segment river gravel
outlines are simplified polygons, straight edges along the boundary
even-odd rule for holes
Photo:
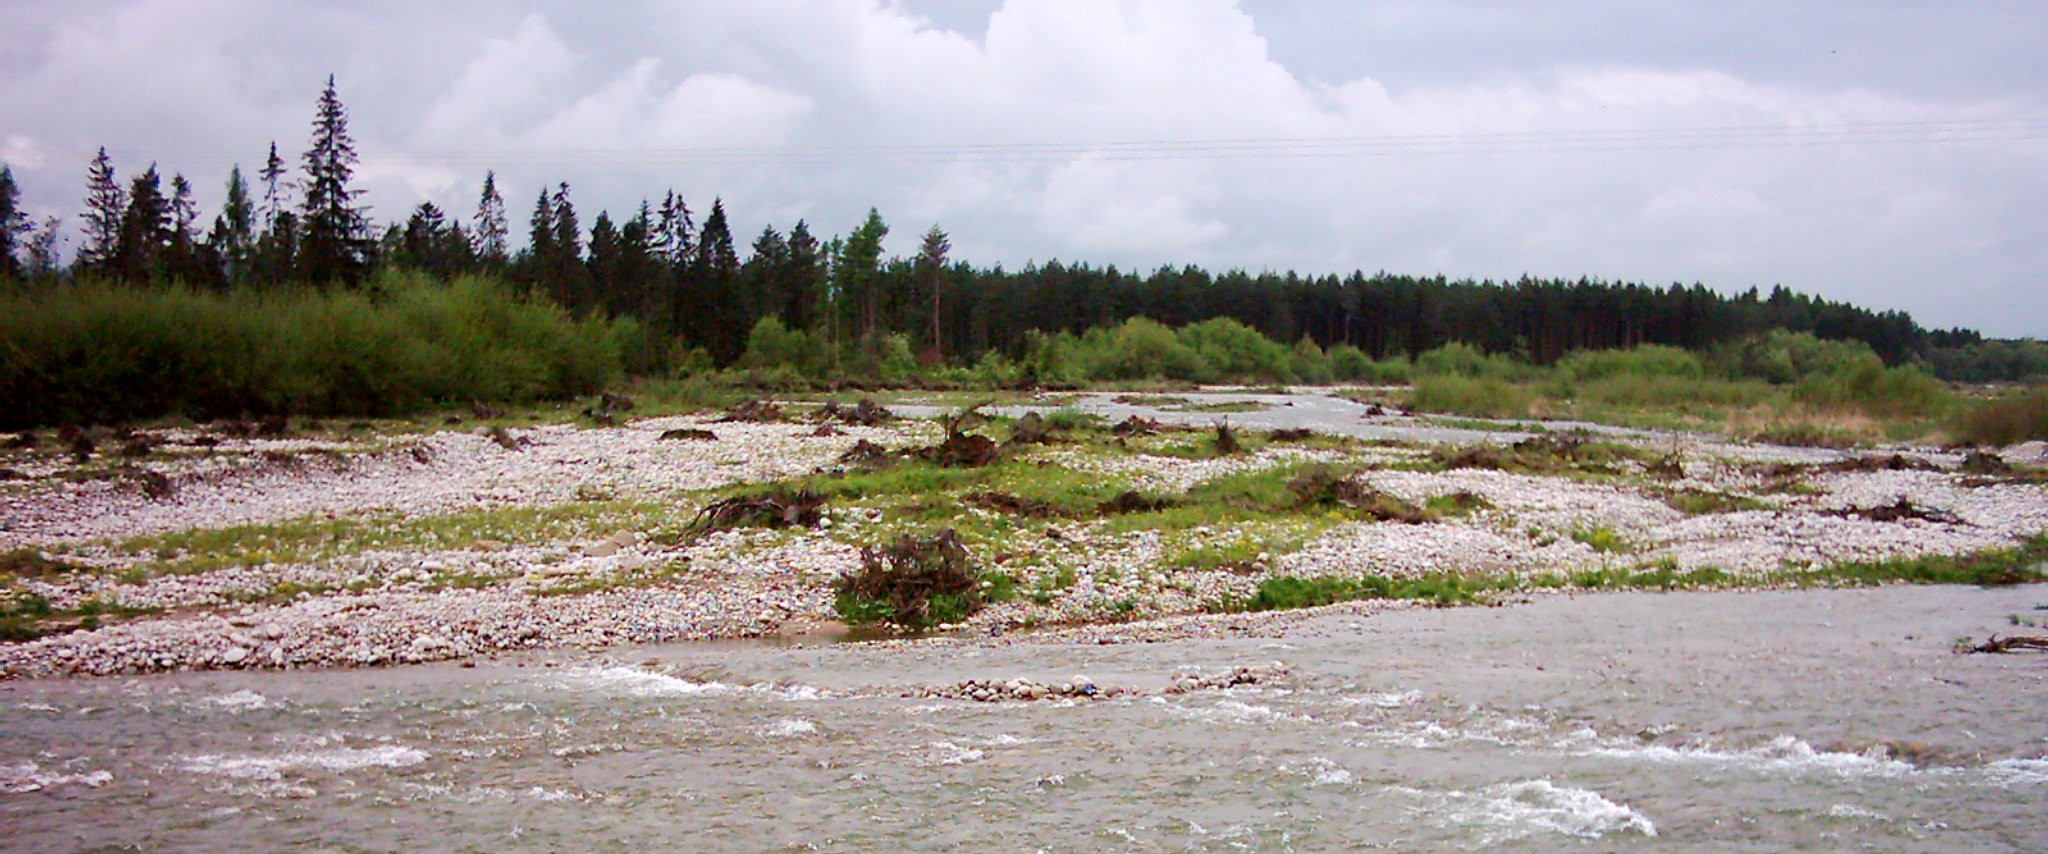
[[[858,440],[899,448],[936,441],[938,425],[909,419],[818,437],[812,424],[718,423],[703,417],[665,417],[596,430],[557,425],[513,429],[517,450],[469,429],[364,441],[232,439],[208,456],[150,463],[176,483],[175,495],[152,500],[120,477],[72,482],[44,476],[63,468],[39,456],[14,467],[39,475],[0,489],[0,549],[45,548],[100,569],[21,579],[16,585],[63,611],[90,604],[158,613],[0,647],[0,677],[202,669],[354,666],[455,659],[533,648],[590,647],[835,631],[831,581],[859,567],[859,547],[884,533],[868,510],[834,506],[821,530],[724,532],[684,541],[640,531],[569,534],[551,541],[383,548],[140,577],[121,571],[151,559],[114,546],[124,538],[312,518],[421,517],[493,507],[549,507],[592,498],[689,502],[692,490],[786,478],[830,467]],[[1214,460],[1145,452],[1172,435],[1133,442],[1134,453],[1094,454],[1059,446],[1023,452],[1030,458],[1173,494],[1218,477],[1307,462],[1363,465],[1362,484],[1416,504],[1461,492],[1484,500],[1475,512],[1425,524],[1350,521],[1326,525],[1285,548],[1226,566],[1188,566],[1179,556],[1282,530],[1119,531],[1108,520],[1060,520],[1044,535],[1019,532],[982,558],[1017,580],[1020,597],[988,607],[954,631],[983,641],[1046,637],[1106,642],[1255,633],[1265,615],[1200,616],[1222,599],[1247,600],[1272,576],[1417,576],[1442,571],[1535,574],[1667,564],[1755,575],[1928,554],[1957,554],[2013,543],[2048,531],[2048,489],[2038,484],[1979,482],[1956,473],[1958,454],[1907,451],[1940,469],[1805,474],[1793,490],[1757,464],[1838,460],[1836,452],[1717,444],[1668,435],[1631,439],[1658,453],[1680,451],[1684,478],[1659,483],[1630,463],[1619,483],[1473,469],[1411,471],[1428,452],[1427,438],[1343,450],[1270,443],[1261,452]],[[1691,516],[1663,498],[1680,489],[1744,498],[1750,509]],[[1954,519],[1874,522],[1850,514],[1903,501]],[[662,441],[662,432],[683,427],[713,430],[717,441]]]

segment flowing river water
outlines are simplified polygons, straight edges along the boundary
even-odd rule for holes
[[[2009,631],[2048,600],[2042,587],[1557,595],[1507,607],[1304,613],[1275,636],[1120,644],[697,645],[507,656],[480,662],[367,670],[209,673],[0,683],[0,849],[49,851],[137,846],[147,849],[534,850],[649,848],[696,850],[1052,849],[1322,850],[1375,848],[2043,850],[2048,840],[2048,656],[1956,654],[1957,638]],[[1076,675],[1146,693],[1100,700],[981,703],[902,696],[912,686],[1019,677],[1059,683]],[[1160,694],[1172,674],[1284,662],[1288,675],[1259,686]]]

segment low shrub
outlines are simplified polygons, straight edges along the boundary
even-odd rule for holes
[[[1521,418],[1530,416],[1534,405],[1533,397],[1522,387],[1494,377],[1475,378],[1455,373],[1425,375],[1417,378],[1410,392],[1408,405],[1415,410],[1486,418]]]
[[[1980,445],[2006,445],[2029,440],[2048,440],[2048,389],[2035,389],[2007,395],[1969,408],[1957,418],[1954,428],[1957,438],[1965,442]]]
[[[110,423],[179,415],[199,420],[278,412],[312,415],[393,415],[439,404],[478,401],[512,402],[568,398],[597,392],[620,374],[624,351],[637,345],[641,332],[630,322],[574,318],[552,303],[523,297],[497,281],[469,276],[442,283],[418,274],[386,271],[358,290],[201,291],[174,285],[133,285],[86,282],[74,288],[0,294],[0,400],[0,425],[22,427],[61,423]]]
[[[984,580],[973,568],[966,547],[956,532],[949,528],[925,538],[906,536],[886,545],[869,547],[862,550],[862,566],[858,572],[839,578],[835,585],[835,610],[850,624],[885,622],[908,628],[926,628],[936,625],[959,622],[979,610],[985,602]]]

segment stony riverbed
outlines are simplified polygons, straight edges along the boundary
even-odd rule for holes
[[[721,422],[709,415],[644,419],[611,426],[301,431],[296,436],[218,436],[198,427],[143,432],[150,450],[130,458],[105,450],[81,464],[52,449],[10,451],[0,492],[0,551],[41,554],[62,568],[8,577],[8,591],[84,628],[0,646],[0,674],[8,677],[222,668],[351,666],[461,659],[503,651],[836,632],[832,581],[859,566],[860,549],[932,516],[932,507],[835,502],[817,528],[675,534],[719,489],[832,471],[858,442],[898,449],[935,443],[942,427],[913,417],[823,430],[809,417],[766,423]],[[1323,438],[1303,444],[1261,440],[1241,455],[1190,454],[1197,434],[1168,432],[1109,445],[1051,444],[1006,450],[1023,468],[1173,496],[1262,470],[1342,464],[1368,489],[1417,505],[1455,497],[1472,509],[1421,524],[1300,515],[1274,522],[1148,527],[1113,518],[1008,519],[1001,510],[962,505],[948,511],[977,533],[975,559],[1023,591],[950,629],[982,637],[1051,628],[1121,638],[1143,624],[1155,635],[1256,592],[1266,578],[1461,573],[1525,575],[1661,567],[1761,578],[1850,562],[1965,553],[2016,543],[2048,531],[2048,490],[2037,480],[1964,473],[1960,454],[1912,448],[1854,454],[1721,443],[1697,437],[1626,433],[1602,438],[1641,451],[1596,476],[1424,465],[1445,448],[1518,437],[1443,431],[1321,395],[1234,395],[1260,408],[1228,415],[1256,440],[1270,429],[1311,429]],[[1103,404],[1104,413],[1216,424],[1223,417]],[[677,430],[708,430],[715,439],[676,440]],[[1677,470],[1650,474],[1659,458]],[[1712,499],[1704,508],[1673,496]]]

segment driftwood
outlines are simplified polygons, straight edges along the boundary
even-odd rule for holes
[[[283,438],[289,436],[291,431],[289,419],[284,414],[270,414],[260,419],[256,426],[256,435],[261,438]]]
[[[967,549],[955,531],[948,527],[925,539],[905,536],[888,545],[863,548],[861,556],[862,568],[856,573],[839,579],[839,592],[883,605],[888,620],[901,625],[921,625],[934,621],[930,609],[933,599],[941,595],[952,597],[962,616],[978,611],[983,601],[979,577],[972,568]]]
[[[1832,473],[1890,471],[1934,471],[1940,468],[1929,461],[1916,457],[1908,457],[1897,453],[1887,456],[1856,456],[1819,466],[1818,471]]]
[[[861,439],[839,457],[839,463],[872,467],[886,464],[894,455],[881,445],[866,439]]]
[[[1894,504],[1868,508],[1853,507],[1832,511],[1832,515],[1848,518],[1860,518],[1876,522],[1898,522],[1912,519],[1944,524],[1958,525],[1967,523],[1955,514],[1937,509],[1920,507],[1911,503],[1907,498],[1900,497]]]
[[[1241,453],[1243,449],[1235,433],[1226,420],[1217,425],[1214,449],[1217,456],[1231,456]]]
[[[1173,506],[1173,502],[1170,498],[1148,496],[1134,490],[1124,492],[1113,498],[1098,505],[1096,512],[1100,515],[1106,516],[1136,513],[1153,512]]]
[[[174,482],[166,475],[160,472],[137,466],[122,466],[121,473],[137,484],[142,494],[154,500],[164,500],[175,496],[176,490]]]
[[[1996,454],[1979,450],[1968,452],[1958,469],[1963,473],[1980,476],[2000,476],[2012,474],[2014,469],[2005,459]]]
[[[969,493],[962,498],[966,503],[1005,514],[1036,518],[1058,518],[1070,515],[1048,503],[1008,493],[989,491]]]
[[[501,425],[493,425],[485,431],[485,435],[500,447],[510,451],[518,451],[532,444],[531,439],[513,434]]]
[[[786,421],[787,419],[780,405],[766,399],[757,399],[743,402],[733,408],[724,416],[717,420],[721,422],[750,422],[761,423]]]
[[[2008,653],[2018,650],[2048,650],[2048,636],[2038,635],[2017,635],[2001,638],[1994,634],[1985,643],[1967,647],[1969,653],[1990,653],[1999,654]]]
[[[1310,468],[1288,483],[1288,489],[1293,493],[1298,508],[1339,507],[1348,508],[1376,521],[1393,521],[1417,525],[1430,520],[1428,514],[1407,502],[1372,489],[1353,477],[1351,472],[1329,466],[1318,465]]]
[[[96,449],[96,444],[88,432],[76,425],[68,424],[60,428],[58,438],[66,447],[74,461],[81,464],[89,460]]]
[[[1685,476],[1682,451],[1675,449],[1669,453],[1657,459],[1646,464],[1645,473],[1650,476],[1668,480],[1682,480]]]
[[[863,398],[851,407],[842,406],[835,402],[826,402],[818,412],[819,421],[830,422],[836,421],[851,426],[877,426],[888,422],[895,417],[891,411],[877,404],[870,398]]]
[[[943,466],[961,468],[976,468],[986,466],[996,462],[999,456],[999,448],[993,440],[985,436],[960,432],[949,432],[944,441],[936,445],[915,450],[915,455]]]
[[[814,437],[836,437],[845,435],[845,431],[839,429],[829,424],[820,424],[810,435]]]
[[[682,441],[715,441],[719,438],[711,431],[698,428],[677,428],[663,432],[658,438],[659,440]]]
[[[815,527],[823,520],[822,507],[826,500],[822,494],[808,490],[796,490],[727,498],[706,506],[693,518],[688,527],[691,532],[700,535],[714,531],[742,527]]]
[[[974,468],[990,465],[1000,458],[999,448],[993,440],[985,436],[965,432],[965,425],[971,419],[979,417],[978,411],[986,402],[969,406],[946,420],[946,438],[937,445],[911,450],[908,454],[948,467]]]
[[[1132,415],[1123,421],[1111,427],[1111,433],[1116,436],[1122,437],[1144,435],[1152,435],[1162,431],[1163,425],[1158,421],[1141,417],[1137,415]]]
[[[1050,438],[1052,427],[1040,414],[1034,411],[1026,414],[1013,423],[1007,444],[1014,446],[1046,443]]]

